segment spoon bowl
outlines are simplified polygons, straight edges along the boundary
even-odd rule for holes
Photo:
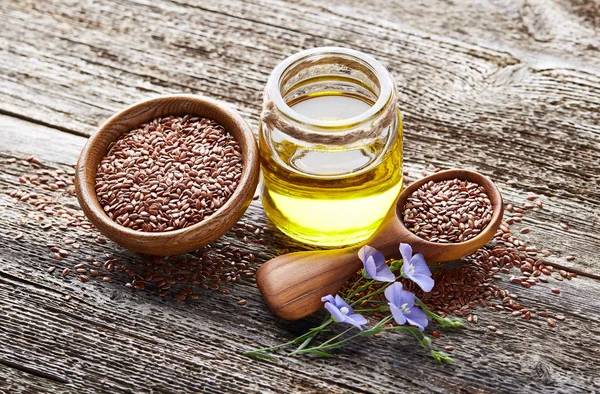
[[[297,252],[277,257],[262,265],[257,274],[257,284],[265,300],[275,315],[287,320],[295,320],[306,316],[322,308],[321,297],[330,294],[336,294],[348,279],[362,267],[362,263],[358,257],[357,251],[364,245],[369,245],[379,250],[388,258],[400,258],[399,243],[410,244],[414,253],[422,253],[428,263],[436,262],[440,263],[459,259],[472,253],[483,246],[493,237],[501,223],[503,215],[503,203],[501,194],[493,182],[485,176],[473,171],[458,169],[453,169],[435,173],[413,183],[401,193],[376,231],[368,240],[360,244],[342,249],[319,251]],[[438,182],[455,178],[472,182],[483,187],[490,200],[493,212],[490,222],[478,235],[466,241],[458,243],[440,243],[428,241],[411,232],[401,220],[403,207],[408,197],[421,186],[429,181]]]

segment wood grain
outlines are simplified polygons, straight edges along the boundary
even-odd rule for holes
[[[340,353],[338,361],[309,359],[256,362],[241,355],[242,351],[285,341],[317,324],[324,314],[293,324],[284,323],[271,315],[250,279],[230,287],[231,295],[201,290],[202,298],[198,302],[180,303],[171,298],[165,300],[144,292],[133,292],[123,285],[130,279],[121,276],[113,284],[93,283],[84,284],[46,273],[46,267],[54,264],[58,270],[90,257],[110,253],[132,265],[139,257],[113,244],[101,245],[80,236],[81,252],[59,262],[52,259],[44,242],[60,242],[66,236],[55,230],[42,231],[34,221],[18,226],[19,219],[27,216],[27,205],[15,202],[4,193],[15,188],[32,189],[20,185],[17,178],[32,169],[22,164],[3,165],[0,174],[0,205],[4,206],[2,220],[10,231],[0,232],[0,243],[10,252],[0,254],[0,312],[4,317],[0,326],[0,359],[69,381],[61,386],[65,391],[156,392],[205,390],[209,392],[379,392],[389,390],[420,392],[492,391],[503,392],[525,389],[534,393],[563,389],[584,390],[599,384],[594,372],[597,367],[599,309],[592,301],[600,295],[597,281],[583,277],[567,283],[552,283],[562,291],[560,296],[553,296],[546,285],[524,291],[517,285],[506,283],[506,288],[517,294],[527,307],[565,315],[568,319],[553,330],[539,320],[528,321],[478,309],[479,323],[460,330],[441,330],[443,337],[437,344],[453,344],[457,365],[440,367],[426,357],[410,338],[400,335],[359,342]],[[31,147],[29,141],[64,140],[64,145],[75,147],[69,155],[57,154],[57,162],[74,161],[85,139],[0,115],[1,140],[15,140],[14,136],[24,131],[31,139],[2,150],[2,164],[7,156],[24,158],[31,152],[49,155],[41,148]],[[218,242],[248,249],[256,254],[258,263],[268,260],[281,247],[299,248],[279,233],[269,228],[259,203],[255,201],[241,220],[267,228],[268,245],[247,244],[232,230]],[[23,387],[22,393],[35,386],[36,376],[11,383],[13,387]],[[74,197],[61,194],[54,197],[70,208],[77,205]],[[489,324],[496,325],[507,334],[499,338],[484,327]],[[69,170],[68,166],[44,160],[44,166]],[[516,203],[516,191],[508,186],[508,202]],[[25,235],[20,241],[12,240],[17,230]],[[410,173],[417,175],[419,166],[409,164]],[[241,298],[248,300],[246,307],[235,304]],[[349,368],[360,372],[359,376],[345,372]],[[63,297],[68,294],[74,298],[69,302]],[[418,363],[418,372],[411,368]]]
[[[418,0],[407,2],[371,1],[240,1],[144,0],[60,1],[9,0],[0,3],[0,111],[0,148],[0,380],[0,392],[285,392],[339,393],[344,392],[599,392],[598,374],[598,309],[600,265],[597,255],[600,245],[600,72],[598,3],[592,0],[472,0],[460,1]],[[457,331],[444,331],[436,344],[453,344],[456,365],[436,366],[408,337],[397,335],[361,341],[341,352],[337,360],[297,359],[266,363],[241,356],[241,351],[283,342],[315,325],[323,315],[288,325],[269,313],[251,278],[230,287],[230,296],[203,290],[201,300],[185,304],[125,288],[124,276],[111,284],[83,284],[45,273],[50,263],[62,269],[88,257],[112,253],[132,265],[139,257],[112,244],[100,245],[82,237],[82,249],[61,263],[52,260],[45,243],[63,240],[58,230],[42,230],[32,219],[20,224],[31,208],[25,203],[17,203],[5,193],[12,189],[34,191],[17,179],[32,169],[20,164],[6,164],[4,158],[36,156],[49,168],[70,169],[88,135],[114,112],[135,102],[167,93],[198,93],[228,102],[256,127],[264,85],[272,67],[292,52],[321,45],[340,45],[369,52],[387,65],[398,83],[405,130],[405,166],[412,181],[435,167],[472,169],[487,175],[500,187],[506,202],[522,207],[528,192],[537,193],[544,209],[527,210],[523,224],[533,231],[519,236],[534,246],[554,252],[549,262],[584,274],[570,282],[552,283],[562,294],[553,296],[548,286],[536,286],[526,291],[502,278],[502,284],[530,308],[567,316],[552,330],[541,320],[526,320],[478,309],[479,323]],[[276,256],[281,249],[304,249],[268,226],[259,201],[253,202],[242,220],[266,228],[265,244],[245,243],[242,236],[231,230],[214,245],[230,244],[257,255],[257,264]],[[59,193],[49,195],[72,209],[78,205],[73,197]],[[506,335],[500,338],[484,327],[496,324]],[[242,297],[249,302],[243,307],[234,303]],[[559,222],[569,223],[569,231],[561,229]]]

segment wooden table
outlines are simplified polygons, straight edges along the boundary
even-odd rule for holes
[[[0,3],[0,296],[0,393],[66,392],[342,393],[421,392],[600,392],[600,108],[600,5],[594,0],[435,1],[349,1],[123,0],[69,1],[5,0]],[[563,314],[567,319],[550,328],[543,319],[520,320],[508,314],[478,309],[479,322],[457,330],[442,330],[437,346],[452,345],[456,364],[439,366],[406,336],[394,334],[361,340],[340,351],[336,359],[300,358],[260,361],[243,356],[242,351],[287,341],[317,323],[322,315],[294,323],[281,322],[268,311],[251,277],[224,287],[230,294],[198,288],[199,300],[183,302],[126,287],[129,277],[124,273],[111,284],[96,280],[83,284],[72,275],[63,280],[59,271],[86,259],[111,254],[133,267],[140,257],[112,243],[100,244],[69,227],[65,232],[36,221],[31,203],[10,197],[13,190],[44,195],[71,210],[78,210],[75,198],[64,190],[49,191],[18,179],[37,170],[22,160],[34,155],[44,169],[70,171],[84,143],[100,122],[124,106],[160,94],[186,92],[218,98],[239,110],[256,130],[264,86],[271,69],[288,55],[309,47],[341,45],[370,53],[387,65],[398,83],[405,125],[405,169],[412,180],[434,167],[475,169],[491,177],[501,188],[506,202],[521,206],[529,192],[537,194],[545,207],[528,211],[524,221],[533,231],[521,237],[534,246],[552,251],[551,262],[579,273],[577,279],[524,289],[502,274],[499,281],[531,308]],[[265,228],[264,243],[244,242],[244,235],[231,230],[214,245],[217,250],[227,244],[256,255],[255,266],[286,249],[302,249],[268,225],[259,201],[254,201],[242,221]],[[61,245],[67,236],[76,236],[81,247],[62,260],[54,260],[48,245]],[[485,328],[493,324],[506,332],[502,338]],[[550,287],[560,288],[560,295],[551,294]]]

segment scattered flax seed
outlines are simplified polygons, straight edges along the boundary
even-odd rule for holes
[[[551,291],[556,294],[560,294],[560,292],[561,292],[559,288],[552,288]]]
[[[543,204],[541,200],[540,202],[539,200],[534,203],[540,208],[543,208]]]
[[[432,331],[431,335],[434,337],[439,339],[441,337],[440,333],[436,331]]]
[[[17,241],[23,238],[24,237],[24,233],[22,232],[18,232],[16,236],[14,237],[14,241]]]
[[[573,261],[577,258],[575,256],[569,255],[564,258],[568,261]]]
[[[70,272],[70,268],[66,268],[62,271],[61,275],[64,277],[67,276]]]
[[[500,336],[504,336],[504,332],[500,330],[497,330],[495,333]]]
[[[72,298],[72,296],[68,294],[63,297],[68,301],[70,301]]]
[[[453,351],[454,349],[455,348],[451,345],[446,345],[442,347],[444,348],[443,349],[447,351]]]
[[[548,326],[553,327],[555,327],[556,324],[554,320],[550,318],[548,318],[547,321]]]
[[[50,266],[47,270],[48,273],[51,273],[55,271],[56,267],[54,266]]]
[[[110,283],[113,281],[111,277],[106,276],[104,277],[103,278],[103,282]]]
[[[243,299],[241,299],[237,301],[237,304],[240,305],[245,305],[247,304],[247,300]]]
[[[497,327],[490,325],[486,327],[488,328],[488,329],[494,332],[496,332],[498,330]]]
[[[483,187],[472,182],[454,179],[437,182],[431,181],[423,185],[409,196],[403,207],[403,221],[407,228],[418,236],[431,242],[446,243],[457,243],[466,241],[478,235],[489,223],[493,214],[490,200]]]
[[[119,224],[137,231],[150,232],[165,232],[192,226],[210,216],[227,202],[237,187],[242,171],[242,156],[240,146],[231,135],[217,122],[206,118],[169,116],[155,119],[123,135],[112,144],[107,155],[98,166],[95,189],[100,203],[109,217]]]
[[[536,200],[537,198],[537,196],[532,194],[533,195],[528,195],[527,198],[527,200],[532,201]]]
[[[96,240],[97,243],[102,244],[106,244],[107,241],[106,240],[104,237],[97,237]]]
[[[80,275],[80,280],[83,282],[87,282],[89,281],[89,277],[86,275]]]
[[[564,223],[561,222],[560,225],[561,228],[565,230],[569,230],[569,228],[568,224]]]
[[[555,319],[561,321],[563,321],[567,318],[563,315],[555,315],[554,317]]]
[[[521,235],[522,234],[526,234],[530,232],[531,230],[530,228],[526,227],[520,230]]]

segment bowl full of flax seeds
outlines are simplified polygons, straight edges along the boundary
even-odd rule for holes
[[[236,111],[217,101],[193,95],[171,95],[140,102],[119,112],[106,121],[88,141],[78,160],[75,185],[79,202],[85,214],[98,230],[113,241],[127,248],[141,253],[155,255],[172,255],[195,250],[217,239],[237,222],[250,204],[258,182],[259,162],[256,140],[249,125]]]

